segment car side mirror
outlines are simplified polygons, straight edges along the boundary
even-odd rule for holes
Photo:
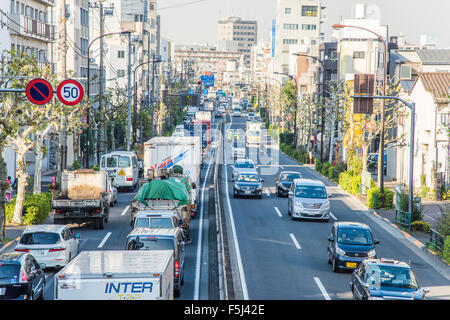
[[[231,178],[231,182],[235,182],[235,179],[233,178]]]
[[[377,245],[381,242],[378,240],[374,240],[374,244]]]
[[[334,237],[330,236],[329,238],[328,236],[328,241],[330,242],[334,242]]]
[[[425,287],[426,288],[422,288],[423,293],[426,294],[430,291],[429,288]]]
[[[332,196],[332,194],[327,194],[328,198],[331,198]]]

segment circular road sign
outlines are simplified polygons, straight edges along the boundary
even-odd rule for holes
[[[57,89],[57,95],[60,101],[65,104],[72,106],[78,104],[82,100],[84,95],[84,91],[82,85],[77,81],[70,79],[61,82]]]
[[[46,80],[41,78],[31,80],[27,85],[26,90],[26,95],[29,101],[35,104],[40,105],[46,104],[50,101],[53,96],[53,89],[50,83]]]

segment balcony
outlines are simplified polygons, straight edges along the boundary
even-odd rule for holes
[[[55,0],[34,0],[37,2],[47,6],[54,6],[55,4]]]
[[[21,15],[12,14],[11,17],[12,22],[9,23],[9,27],[11,28],[11,34],[16,34],[33,38],[39,40],[47,42],[52,42],[55,40],[54,33],[54,26],[47,23],[43,22]]]

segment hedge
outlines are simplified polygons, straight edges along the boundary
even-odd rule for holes
[[[309,155],[307,152],[294,148],[290,147],[292,146],[283,142],[281,143],[280,144],[280,150],[287,155],[291,157],[301,163],[309,163]],[[315,161],[314,156],[313,157],[313,161]]]
[[[446,238],[444,242],[443,259],[448,263],[450,263],[450,236],[446,236]]]
[[[431,226],[430,224],[424,221],[415,221],[411,223],[411,229],[414,230],[420,231],[428,233],[430,232]]]
[[[26,194],[25,200],[23,208],[23,224],[26,225],[38,224],[47,219],[51,210],[51,206],[52,194],[48,192],[44,193],[38,194]],[[15,196],[7,206],[6,214],[6,218],[7,222],[11,222],[13,218],[16,201],[16,197]]]
[[[380,191],[379,187],[373,187],[368,190],[367,197],[367,206],[372,209],[377,209],[381,208],[380,204]],[[391,208],[393,207],[393,203],[394,193],[393,191],[385,187],[384,191],[385,199],[384,204],[384,208]],[[375,196],[377,196],[378,200],[377,202],[377,206],[375,208]]]

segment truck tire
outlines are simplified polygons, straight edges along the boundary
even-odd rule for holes
[[[96,218],[95,225],[95,229],[104,229],[104,218],[102,217],[98,218]]]
[[[174,297],[180,297],[181,293],[181,288],[179,287],[175,287],[174,290]]]

